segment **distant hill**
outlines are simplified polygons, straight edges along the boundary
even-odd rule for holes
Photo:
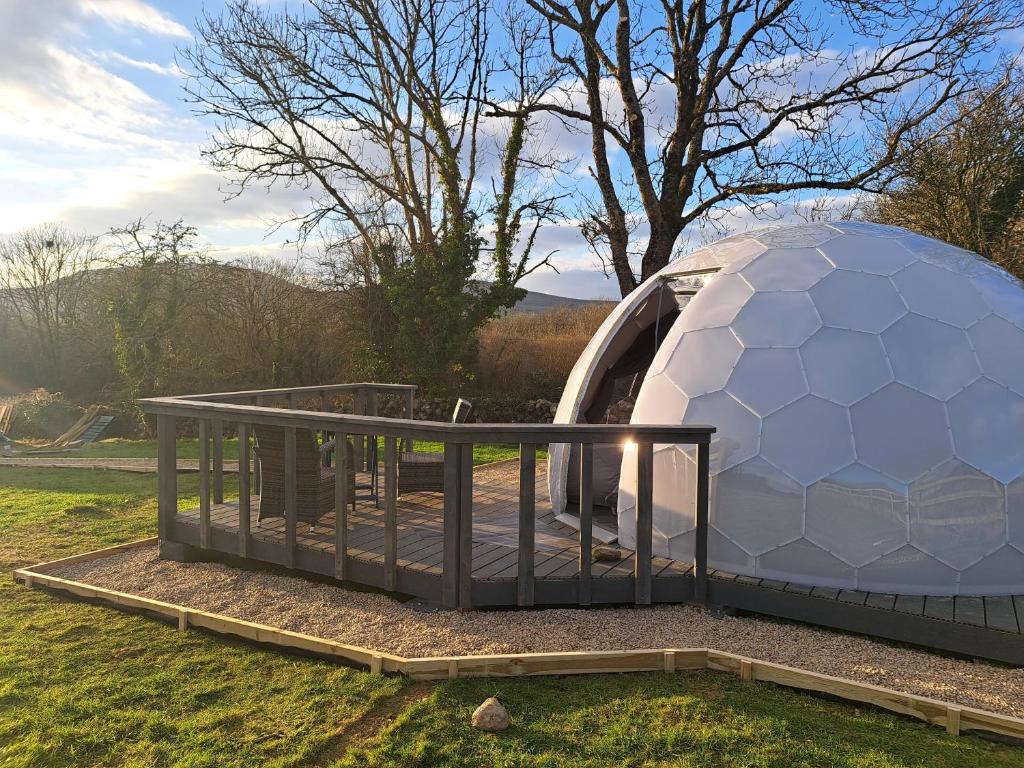
[[[529,291],[526,296],[512,308],[511,313],[541,313],[561,307],[578,307],[588,305],[609,303],[605,300],[580,299],[560,296],[539,292]]]
[[[535,291],[527,291],[527,295],[508,312],[512,314],[535,314],[550,311],[560,307],[573,308],[591,305],[615,303],[600,299],[583,299],[561,296]],[[90,270],[86,286],[95,290],[106,286],[111,280],[117,280],[122,267],[100,267]],[[219,264],[215,262],[204,267],[224,273],[243,273],[248,271],[246,267],[233,264]],[[267,275],[266,279],[272,282],[283,279]],[[0,291],[0,303],[4,299],[6,291]],[[312,293],[317,293],[315,289],[307,288]]]

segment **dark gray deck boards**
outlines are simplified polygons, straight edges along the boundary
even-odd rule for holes
[[[745,610],[1024,664],[1024,596],[988,597],[929,597],[875,593],[792,583],[711,570],[709,592],[712,602]],[[519,507],[514,464],[509,471],[479,468],[474,489],[474,539],[472,550],[475,606],[514,606],[518,565],[516,522]],[[398,588],[432,599],[439,594],[444,551],[442,494],[409,494],[398,499]],[[540,466],[536,490],[538,541],[535,553],[536,604],[575,604],[578,592],[578,534],[553,518]],[[361,499],[348,515],[348,561],[353,579],[375,586],[384,579],[384,509]],[[635,553],[620,546],[621,560],[591,563],[594,603],[631,602]],[[302,522],[297,526],[298,569],[333,574],[334,518],[330,514],[312,528]],[[654,597],[660,601],[692,600],[692,564],[653,557]],[[253,498],[252,558],[282,565],[286,526],[280,517],[255,522],[257,506]],[[238,552],[237,502],[211,506],[212,547],[231,556]],[[186,543],[199,544],[198,510],[179,511],[174,529]]]
[[[984,601],[985,613],[985,625],[992,628],[1010,632],[1019,632],[1018,618],[1016,614],[1012,597],[985,597]]]

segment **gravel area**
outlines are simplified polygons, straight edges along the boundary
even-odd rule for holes
[[[635,608],[473,612],[435,611],[372,593],[358,592],[302,579],[241,570],[214,563],[185,564],[158,559],[155,546],[119,553],[106,558],[69,565],[52,572],[57,576],[177,604],[410,657],[481,654],[678,647],[708,647],[980,708],[1024,717],[1024,669],[950,658],[821,629],[746,617],[715,618],[690,605]]]

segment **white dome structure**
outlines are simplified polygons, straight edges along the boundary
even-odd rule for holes
[[[679,259],[640,287],[616,308],[588,346],[570,376],[555,421],[593,420],[600,389],[610,391],[609,372],[634,370],[619,361],[639,344],[650,351],[631,417],[633,423],[707,423],[718,427],[711,448],[709,567],[733,573],[806,584],[900,594],[987,595],[1024,593],[1024,285],[980,256],[901,229],[860,222],[839,222],[764,229],[723,240]],[[654,488],[655,555],[693,560],[695,461],[693,448],[655,445]],[[618,536],[624,546],[635,547],[636,455],[626,448],[618,481]],[[566,446],[552,446],[548,479],[555,512],[565,513],[570,457]]]

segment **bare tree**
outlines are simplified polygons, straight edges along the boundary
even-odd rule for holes
[[[507,115],[545,111],[558,116],[569,128],[589,131],[592,147],[591,172],[600,197],[582,229],[611,265],[623,295],[638,285],[630,256],[640,256],[639,279],[648,277],[668,262],[678,238],[688,225],[707,221],[726,204],[750,206],[805,190],[871,190],[885,183],[887,171],[907,148],[905,139],[926,123],[948,103],[973,89],[981,62],[996,43],[998,33],[1020,22],[1017,0],[751,0],[664,0],[650,9],[630,0],[528,0],[529,6],[547,23],[551,53],[574,76],[542,100],[523,110],[497,107],[494,114]],[[876,154],[867,151],[870,136],[885,136]],[[648,232],[635,231],[639,222],[650,228]],[[838,35],[852,42],[835,45]]]
[[[69,380],[69,374],[63,364],[67,343],[67,331],[74,326],[86,273],[96,263],[97,253],[95,240],[88,236],[70,231],[60,224],[46,223],[0,239],[0,301],[10,306],[10,312],[35,350],[30,356],[37,369],[34,379],[46,386],[60,388]]]
[[[323,290],[296,264],[249,255],[219,269],[206,284],[205,289],[217,298],[204,302],[208,326],[216,337],[230,339],[228,347],[214,342],[219,373],[225,382],[244,382],[246,386],[283,386],[313,383],[339,377],[344,358],[340,353],[344,341],[327,320],[339,314],[338,297]]]
[[[255,185],[294,184],[312,192],[311,211],[296,218],[303,235],[328,235],[331,256],[361,254],[364,269],[341,270],[360,277],[364,286],[384,285],[383,295],[394,299],[392,311],[404,360],[419,357],[451,367],[453,354],[482,322],[520,297],[514,286],[543,260],[533,259],[532,248],[537,226],[554,215],[558,196],[544,193],[536,171],[545,161],[531,152],[529,109],[550,86],[555,76],[533,71],[539,28],[519,26],[510,30],[513,53],[503,59],[491,49],[490,28],[498,21],[485,0],[313,0],[299,12],[273,12],[246,0],[236,0],[219,19],[208,15],[199,27],[199,43],[183,54],[192,75],[185,89],[199,112],[218,122],[206,155],[213,166],[233,178],[235,193]],[[486,118],[483,103],[491,94],[493,76],[502,68],[514,117]],[[438,347],[452,336],[453,349]]]
[[[1019,276],[1024,277],[1024,102],[1024,74],[1015,63],[1009,66],[1004,76],[977,93],[971,94],[948,106],[936,121],[945,128],[926,140],[917,134],[934,134],[929,125],[903,139],[908,146],[893,169],[896,178],[882,193],[870,199],[865,206],[867,218],[906,227],[985,255]]]

